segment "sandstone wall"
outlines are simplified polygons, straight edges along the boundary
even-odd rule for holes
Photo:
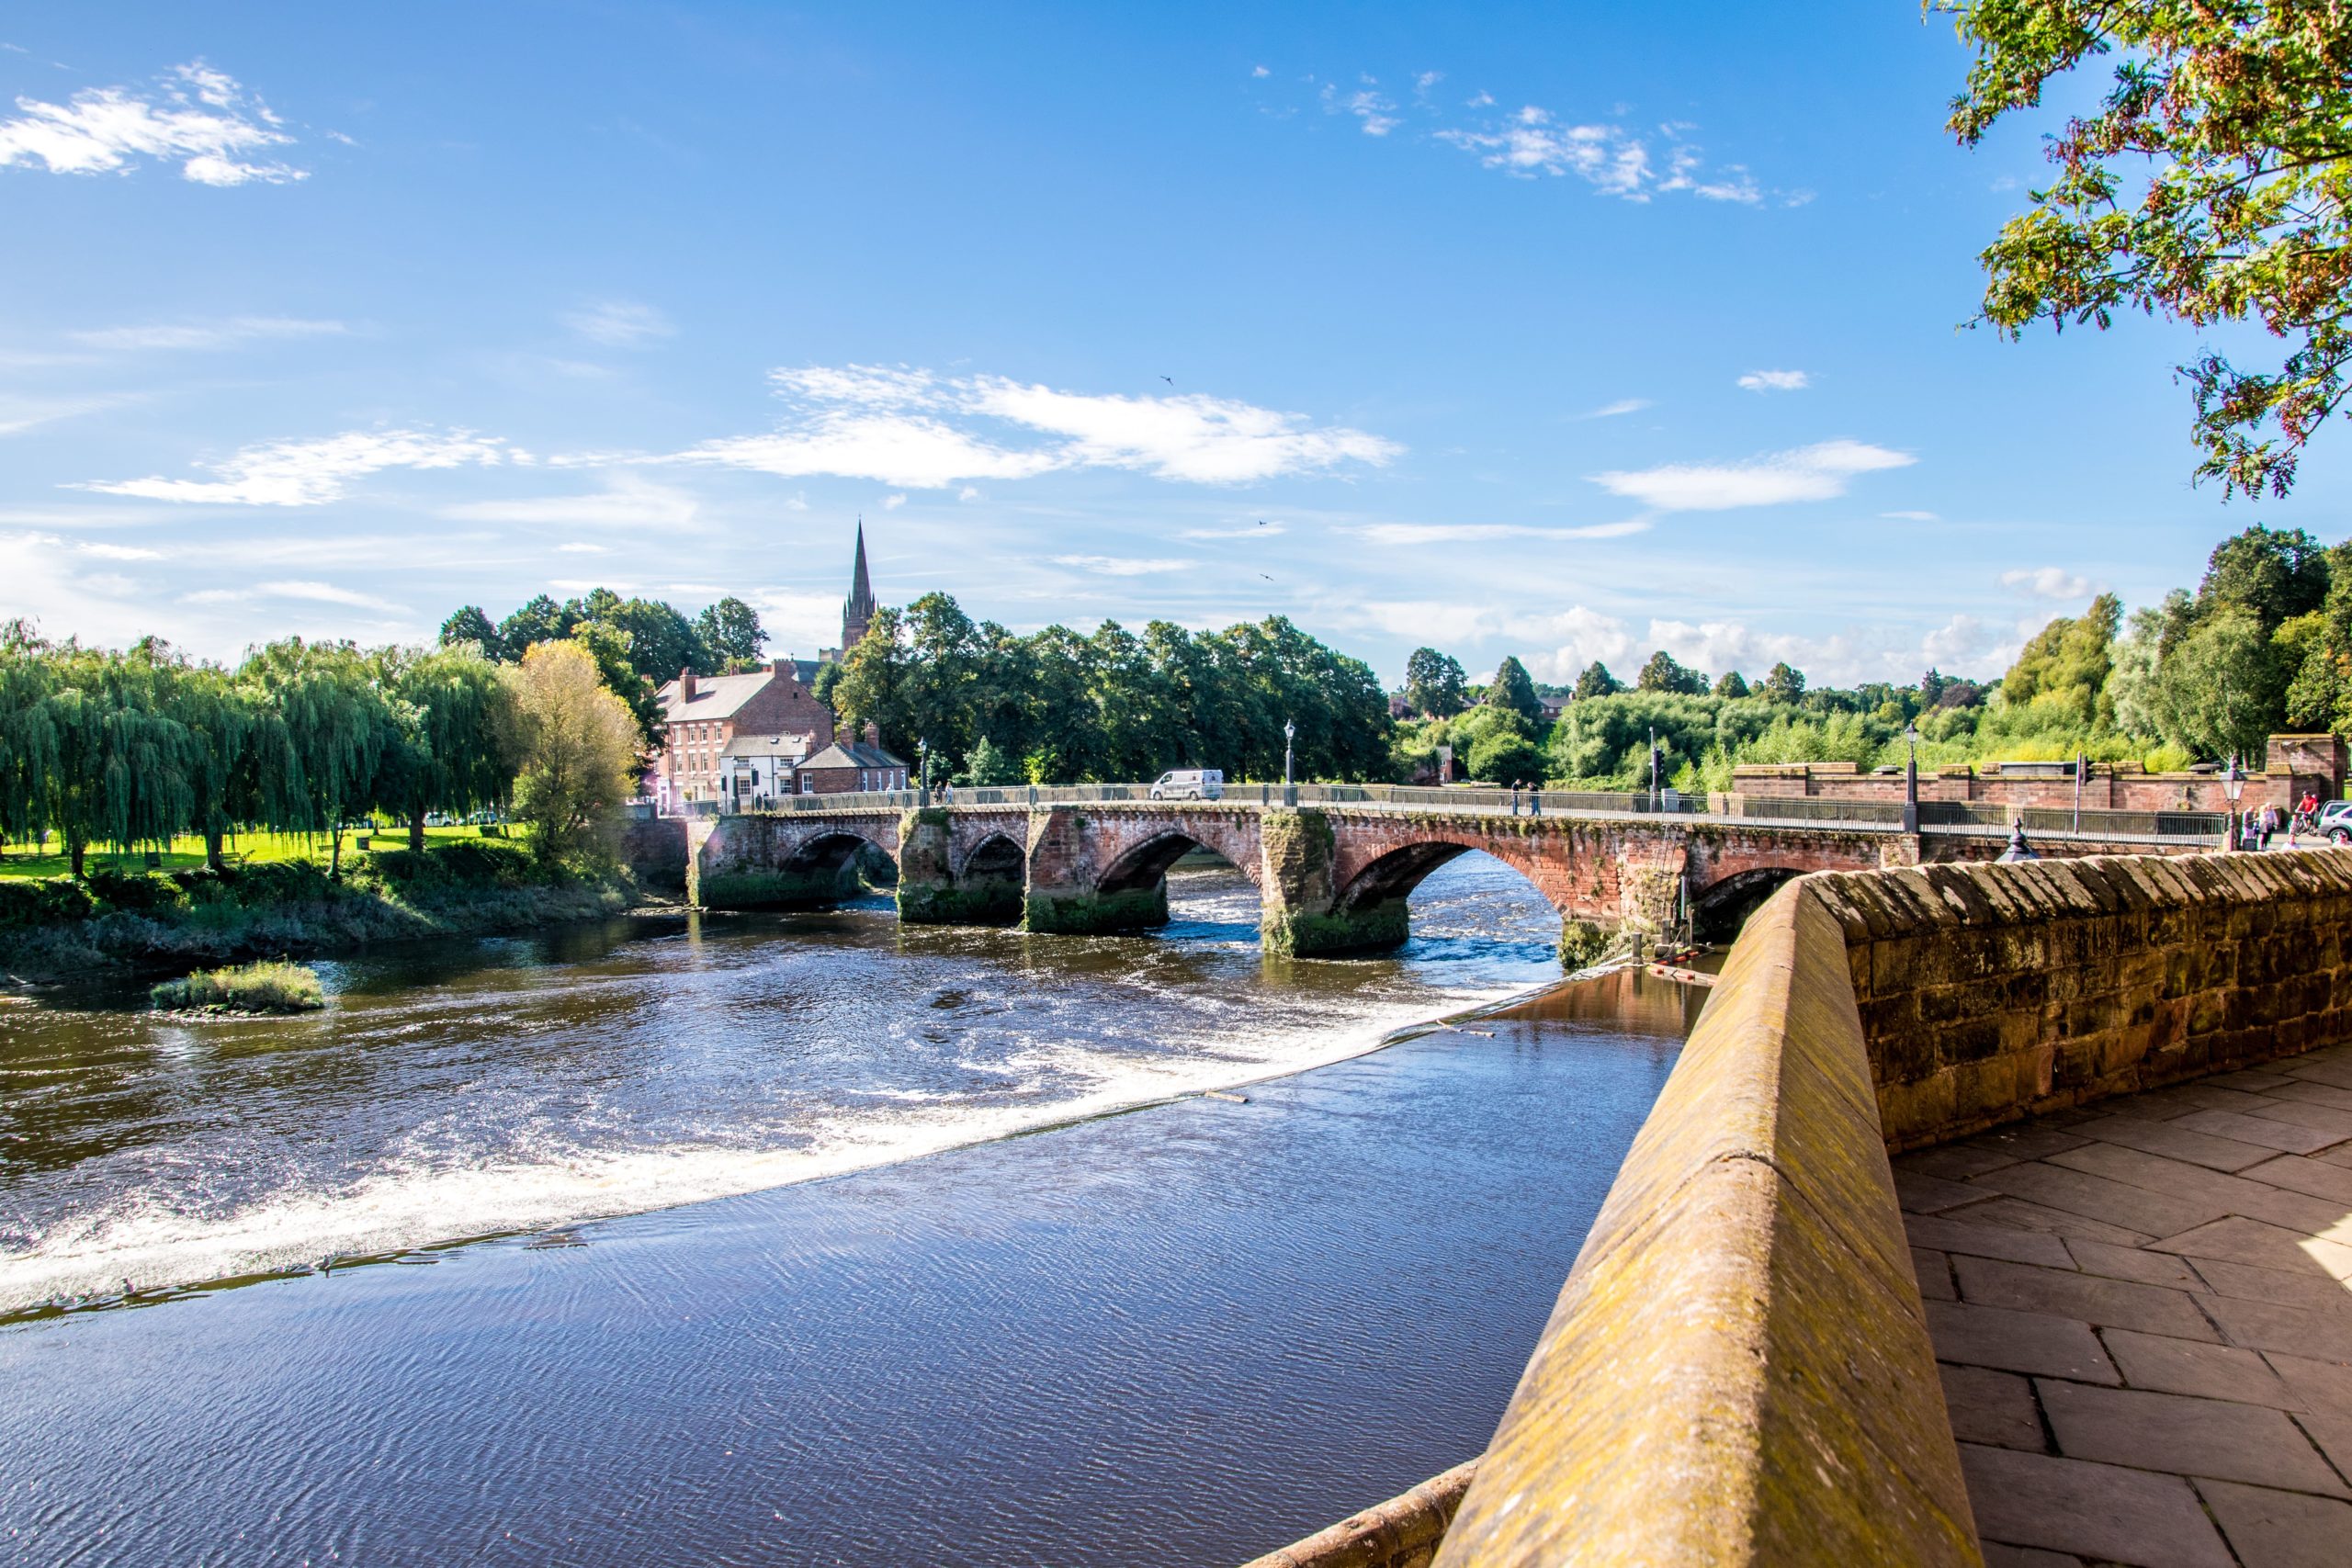
[[[2105,856],[2012,864],[1942,864],[1863,874],[1823,873],[1803,883],[1837,920],[1844,938],[1887,1145],[1897,1150],[1939,1141],[1996,1122],[2229,1068],[2352,1037],[2352,852],[2319,850],[2182,857]]]

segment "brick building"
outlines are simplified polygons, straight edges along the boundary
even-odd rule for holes
[[[864,739],[835,743],[799,762],[797,772],[800,793],[829,794],[860,791],[901,790],[909,787],[909,764],[879,747],[873,725],[868,726]]]
[[[770,755],[807,757],[831,745],[834,736],[833,715],[810,691],[817,666],[814,662],[783,659],[744,674],[701,676],[687,669],[657,691],[666,727],[666,743],[656,758],[654,793],[658,806],[666,810],[698,802],[721,800],[723,773],[733,790],[752,791],[734,783],[750,770],[729,765],[728,750],[739,741],[756,739],[774,749]],[[763,778],[758,794],[778,793],[769,780]]]

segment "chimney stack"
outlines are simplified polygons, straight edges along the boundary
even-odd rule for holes
[[[678,676],[678,685],[681,701],[691,701],[696,694],[696,677],[691,667],[683,667]]]
[[[865,744],[872,747],[879,748],[878,726],[875,721],[868,720],[863,729],[863,739]]]

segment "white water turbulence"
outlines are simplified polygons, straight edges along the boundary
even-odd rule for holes
[[[842,1173],[1159,1100],[1296,1071],[1370,1051],[1396,1028],[1556,980],[1557,917],[1517,874],[1476,854],[1438,871],[1415,897],[1412,943],[1379,960],[1272,962],[1260,954],[1255,890],[1230,869],[1175,874],[1170,927],[1148,936],[1084,939],[953,928],[901,928],[881,900],[820,915],[620,920],[531,938],[427,943],[320,967],[332,998],[325,1013],[288,1020],[187,1023],[145,1011],[135,992],[84,993],[11,1011],[0,1028],[0,1315],[80,1298],[203,1283],[697,1201]]]

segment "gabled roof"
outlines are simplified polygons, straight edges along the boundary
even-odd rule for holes
[[[806,689],[813,684],[820,665],[814,660],[789,660],[774,661],[756,670],[732,674],[696,676],[694,697],[682,701],[676,679],[661,685],[654,694],[667,722],[715,720],[731,717],[744,704],[775,679],[774,662],[786,663],[799,684]]]
[[[907,768],[908,764],[878,747],[870,746],[859,741],[836,743],[799,763],[801,770],[837,769],[899,770]]]
[[[787,733],[780,735],[739,735],[729,740],[720,754],[724,757],[741,758],[770,758],[780,757],[797,759],[806,755],[814,741],[814,735]]]

